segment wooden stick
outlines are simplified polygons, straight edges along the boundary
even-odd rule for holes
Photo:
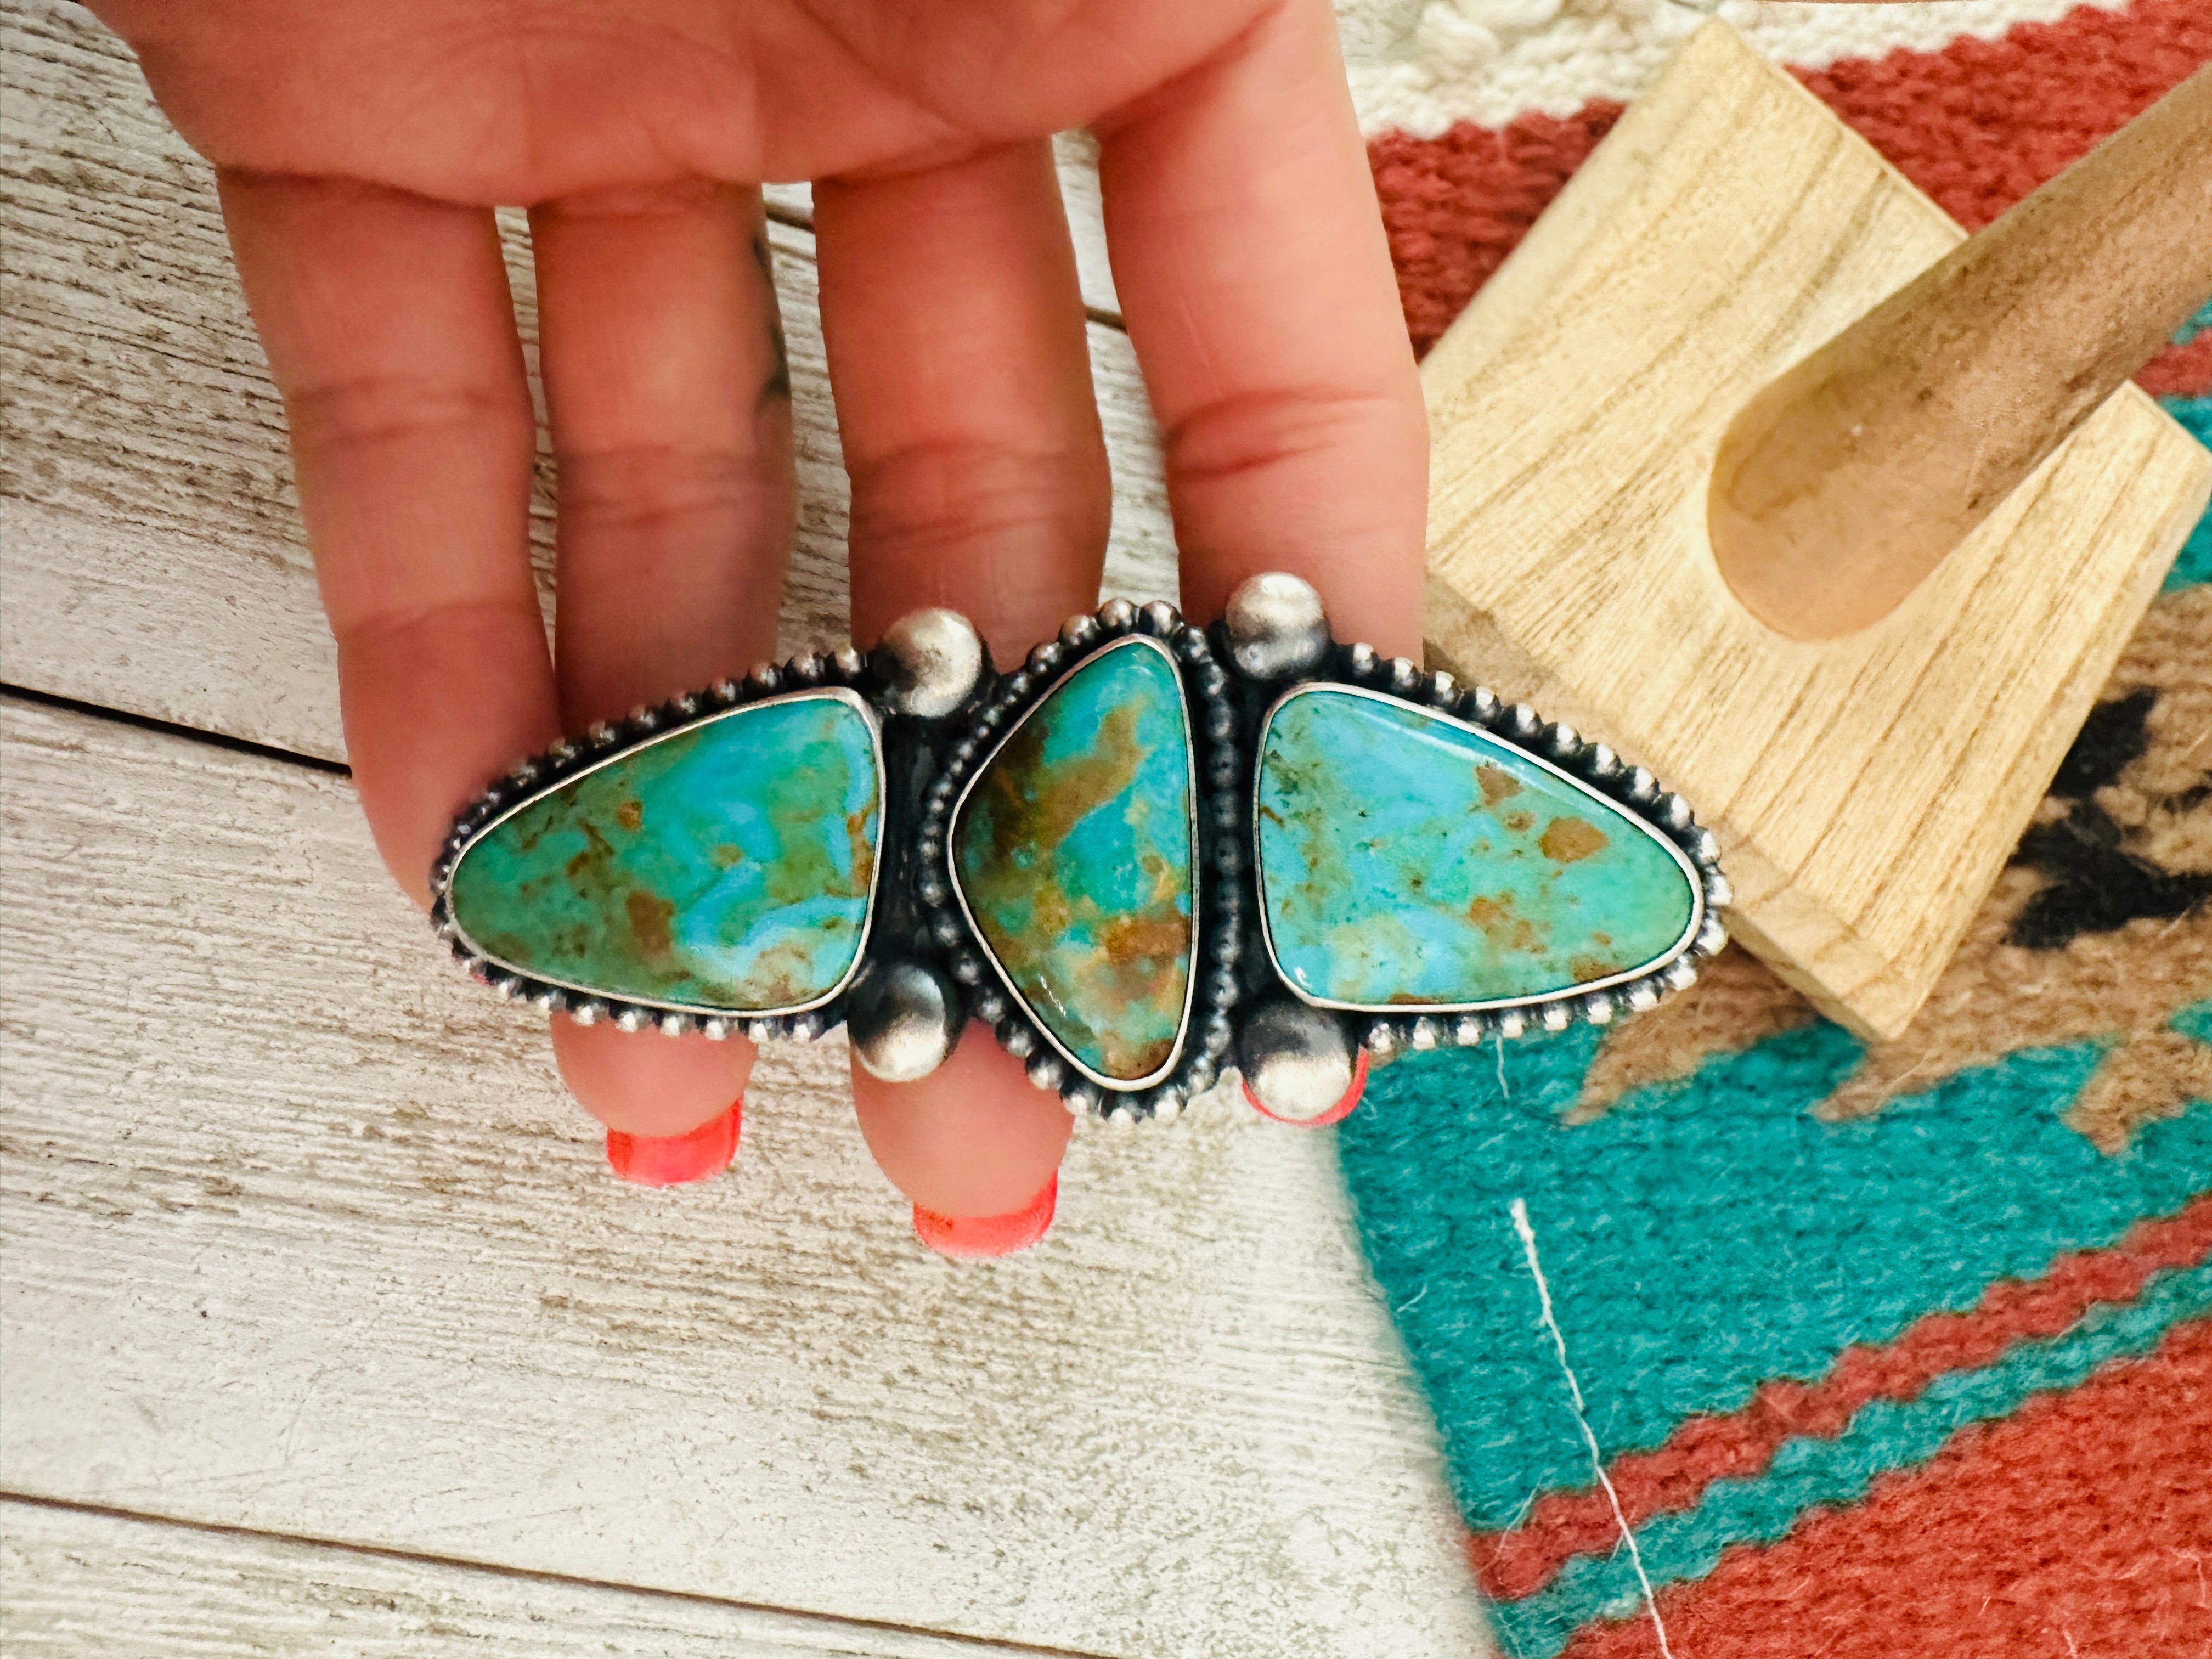
[[[2205,67],[2112,137],[1760,391],[1733,420],[1717,455],[1709,501],[1710,538],[1722,575],[1753,616],[1797,640],[1839,639],[1887,616],[2104,400],[2140,368],[2212,292],[2212,65]]]

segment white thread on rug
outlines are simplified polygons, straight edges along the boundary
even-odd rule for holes
[[[1573,1414],[1587,1446],[1596,1480],[1605,1492],[1643,1592],[1662,1659],[1674,1659],[1656,1601],[1656,1593],[1644,1566],[1634,1534],[1626,1519],[1616,1491],[1606,1473],[1599,1444],[1587,1420],[1583,1397],[1569,1361],[1564,1334],[1557,1322],[1547,1281],[1540,1266],[1537,1244],[1523,1199],[1515,1197],[1509,1210],[1530,1273],[1539,1293],[1542,1322],[1552,1337],[1570,1392]]]
[[[1510,1090],[1506,1080],[1504,1041],[1502,1029],[1494,1031],[1497,1075],[1502,1099],[1510,1099]]]

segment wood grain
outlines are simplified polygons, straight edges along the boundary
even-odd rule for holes
[[[341,758],[332,663],[292,490],[282,411],[233,276],[208,169],[163,123],[123,46],[78,9],[46,0],[9,0],[0,9],[0,674],[12,684],[332,759]],[[820,331],[811,234],[778,222],[770,230],[792,370],[801,508],[781,628],[787,650],[844,642],[847,487]],[[1126,335],[1097,322],[1090,329],[1093,370],[1116,488],[1106,590],[1139,599],[1175,593],[1173,549],[1154,425]],[[520,323],[534,365],[536,319],[527,236],[520,213],[501,215]],[[554,472],[544,434],[532,507],[533,553],[550,616]]]
[[[419,1557],[397,1556],[112,1514],[0,1500],[0,1644],[15,1659],[209,1659],[246,1654],[276,1659],[1011,1659],[1027,1650],[543,1577],[477,1570]]]
[[[1762,623],[1796,640],[1840,638],[1886,616],[2063,441],[2160,349],[2212,294],[2212,68],[2209,64],[1758,392],[1730,421],[1713,466],[1708,523],[1716,563],[1732,591]]]
[[[537,1018],[491,1000],[453,970],[378,868],[343,777],[81,714],[0,700],[0,894],[9,968],[0,987],[0,1244],[9,1267],[0,1296],[0,1490],[808,1611],[1115,1655],[1461,1655],[1481,1644],[1432,1435],[1352,1238],[1328,1137],[1287,1133],[1219,1098],[1164,1133],[1083,1130],[1064,1172],[1059,1224],[1045,1245],[1009,1262],[960,1267],[921,1251],[852,1124],[842,1040],[775,1050],[757,1075],[735,1173],[698,1189],[649,1193],[607,1176],[593,1127],[560,1094]]]
[[[1707,486],[1722,432],[1751,393],[1956,245],[1959,228],[1795,82],[1715,21],[1698,31],[1658,85],[1631,110],[1424,363],[1433,442],[1427,635],[1432,657],[1619,748],[1687,796],[1719,836],[1736,895],[1730,927],[1826,1012],[1865,1035],[1895,1036],[1912,1017],[2010,851],[2212,484],[2212,458],[2132,386],[2111,398],[1890,617],[1843,640],[1808,643],[1784,639],[1752,618],[1720,579],[1705,530]]]

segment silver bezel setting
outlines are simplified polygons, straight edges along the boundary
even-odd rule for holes
[[[892,822],[881,715],[860,690],[870,672],[858,653],[845,649],[832,655],[800,653],[782,665],[759,665],[741,682],[724,679],[705,691],[635,709],[620,723],[597,723],[579,740],[562,740],[495,781],[459,815],[443,844],[431,876],[433,925],[469,973],[512,1001],[523,1001],[587,1024],[605,1019],[629,1031],[653,1028],[670,1036],[699,1033],[718,1041],[739,1033],[757,1041],[771,1036],[813,1037],[833,1027],[842,1015],[836,1006],[868,963]],[[560,788],[643,750],[751,710],[775,704],[824,700],[839,702],[859,713],[869,730],[879,808],[867,898],[854,958],[834,988],[803,1002],[765,1009],[739,1009],[622,996],[544,975],[506,960],[471,938],[451,912],[450,892],[453,873],[475,844],[518,813]]]
[[[1287,686],[1269,705],[1255,734],[1249,801],[1256,931],[1271,975],[1285,992],[1309,1006],[1336,1012],[1352,1021],[1358,1042],[1378,1058],[1445,1047],[1474,1047],[1540,1029],[1556,1031],[1577,1023],[1605,1025],[1619,1015],[1650,1007],[1664,994],[1694,983],[1698,965],[1718,952],[1728,941],[1717,912],[1732,899],[1714,836],[1698,824],[1686,799],[1664,789],[1647,769],[1627,763],[1606,744],[1586,740],[1570,726],[1545,721],[1526,705],[1504,705],[1487,687],[1463,687],[1448,672],[1422,671],[1407,659],[1386,659],[1356,643],[1336,654],[1335,669]],[[1258,842],[1258,773],[1269,726],[1279,708],[1303,694],[1334,690],[1414,708],[1504,746],[1626,814],[1670,854],[1690,880],[1695,898],[1691,920],[1674,945],[1644,966],[1601,979],[1531,996],[1417,1006],[1404,1013],[1314,997],[1295,983],[1279,963],[1271,938]]]
[[[1228,698],[1230,679],[1203,630],[1185,623],[1170,605],[1112,602],[1068,622],[1056,640],[1037,647],[1022,668],[1002,678],[970,721],[927,792],[919,841],[927,931],[949,959],[952,977],[968,989],[972,1012],[993,1024],[1003,1047],[1026,1061],[1031,1083],[1059,1092],[1073,1109],[1140,1120],[1173,1117],[1189,1097],[1213,1083],[1234,1039],[1230,1014],[1241,994],[1232,970],[1242,913],[1243,854],[1234,823],[1241,721]],[[1085,1063],[1035,1014],[973,915],[953,864],[953,835],[971,793],[996,756],[1044,702],[1078,672],[1114,650],[1152,648],[1175,669],[1185,701],[1193,858],[1193,933],[1190,974],[1175,1048],[1162,1067],[1138,1080],[1110,1078]]]
[[[432,870],[433,921],[465,968],[502,995],[577,1019],[681,1036],[814,1038],[846,1020],[864,974],[907,966],[927,973],[941,993],[948,1031],[973,1018],[988,1023],[1035,1085],[1117,1126],[1172,1119],[1241,1058],[1258,1066],[1275,1051],[1261,1027],[1249,1028],[1255,1051],[1239,1048],[1253,1012],[1284,1002],[1340,1030],[1346,1044],[1381,1062],[1405,1051],[1475,1046],[1583,1023],[1601,1026],[1687,987],[1727,939],[1717,913],[1732,900],[1715,836],[1646,770],[1525,707],[1357,643],[1344,646],[1280,604],[1200,629],[1162,600],[1139,606],[1118,599],[1073,619],[1011,672],[994,673],[983,650],[974,683],[947,709],[909,708],[880,659],[850,649],[801,654],[562,740],[497,779],[457,817]],[[1275,957],[1259,855],[1258,768],[1275,715],[1296,697],[1328,688],[1416,708],[1504,746],[1620,810],[1662,845],[1693,881],[1693,916],[1673,948],[1639,968],[1538,995],[1444,1005],[1376,1006],[1316,999],[1292,982]],[[828,697],[857,708],[869,726],[881,809],[866,912],[854,957],[836,988],[803,1004],[745,1011],[626,998],[533,974],[486,951],[455,924],[449,900],[459,860],[487,833],[550,793],[639,750],[763,703]],[[952,830],[982,773],[1036,709],[1086,664],[1134,642],[1168,659],[1184,696],[1194,860],[1192,968],[1176,1043],[1166,1063],[1146,1079],[1112,1079],[1084,1063],[1035,1015],[977,924],[952,866]],[[1284,588],[1295,577],[1255,578]]]

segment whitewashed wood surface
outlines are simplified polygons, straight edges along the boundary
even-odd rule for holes
[[[983,1659],[1006,1650],[921,1632],[805,1617],[549,1576],[467,1568],[429,1558],[312,1545],[246,1531],[150,1522],[99,1510],[0,1500],[0,1577],[7,1598],[0,1624],[11,1659],[76,1659],[93,1652],[152,1659],[215,1659],[246,1652],[274,1659],[416,1659],[427,1653],[459,1652],[476,1659]]]
[[[158,122],[125,54],[72,8],[10,2],[0,29],[0,681],[86,708],[0,697],[0,1498],[4,1644],[36,1654],[601,1651],[920,1655],[1004,1646],[1121,1656],[1442,1655],[1486,1651],[1430,1427],[1351,1237],[1330,1146],[1218,1103],[1164,1133],[1079,1135],[1052,1238],[1013,1261],[959,1267],[922,1253],[851,1125],[841,1042],[782,1053],[762,1068],[733,1175],[675,1194],[628,1189],[604,1174],[594,1128],[559,1093],[535,1022],[458,981],[377,867],[343,775],[329,660],[293,512],[276,406],[228,270],[205,171]],[[805,501],[789,639],[842,634],[843,490],[813,311],[810,237],[787,221],[774,233],[797,391]],[[1171,556],[1152,432],[1127,343],[1100,306],[1092,348],[1119,481],[1112,580],[1122,592],[1170,592]],[[102,711],[152,716],[191,731],[154,732]]]

